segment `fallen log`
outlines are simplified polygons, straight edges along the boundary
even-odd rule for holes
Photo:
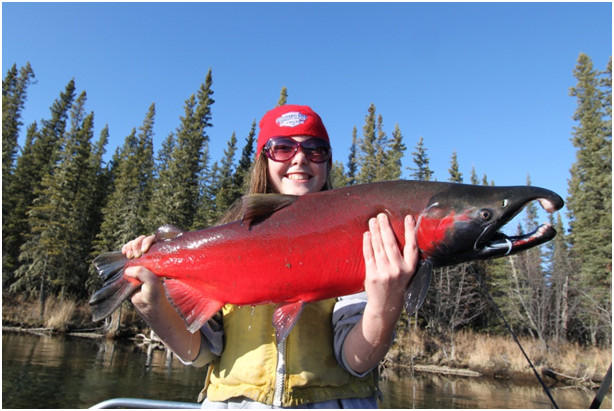
[[[437,374],[452,375],[470,377],[480,377],[482,374],[476,371],[471,370],[467,369],[460,369],[447,367],[443,366],[427,365],[419,365],[417,364],[413,367],[416,372],[436,373]]]
[[[424,365],[416,364],[412,365],[396,364],[391,361],[385,361],[384,365],[385,367],[389,366],[403,368],[412,370],[416,372],[421,372],[438,374],[449,375],[453,375],[467,377],[480,377],[483,375],[476,371],[465,369],[452,368],[444,366],[430,365]]]

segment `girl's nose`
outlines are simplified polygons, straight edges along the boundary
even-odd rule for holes
[[[308,160],[301,146],[299,146],[297,151],[293,158],[292,159],[292,164],[305,164],[309,161]]]

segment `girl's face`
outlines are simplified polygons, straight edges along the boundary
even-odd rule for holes
[[[268,181],[275,191],[281,194],[298,195],[320,191],[326,182],[328,170],[328,162],[316,163],[309,161],[301,149],[293,157],[285,162],[277,162],[267,158]],[[302,136],[293,136],[292,139],[301,142],[311,138]]]

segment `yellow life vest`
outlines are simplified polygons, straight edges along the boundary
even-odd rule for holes
[[[332,312],[336,299],[329,299],[306,304],[297,322],[278,352],[272,318],[275,305],[244,306],[225,305],[222,310],[225,339],[225,346],[222,355],[211,364],[204,390],[209,401],[224,401],[231,398],[244,397],[263,403],[292,407],[307,403],[346,398],[361,398],[373,396],[376,391],[374,372],[362,378],[351,375],[338,364],[333,351]],[[278,365],[282,365],[282,373],[278,379]]]

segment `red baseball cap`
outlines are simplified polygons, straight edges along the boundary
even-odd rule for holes
[[[260,129],[257,142],[256,157],[259,156],[264,146],[270,138],[277,137],[306,136],[310,136],[324,140],[329,142],[329,138],[324,125],[319,115],[308,106],[294,105],[281,105],[267,112],[262,118],[260,122]]]

